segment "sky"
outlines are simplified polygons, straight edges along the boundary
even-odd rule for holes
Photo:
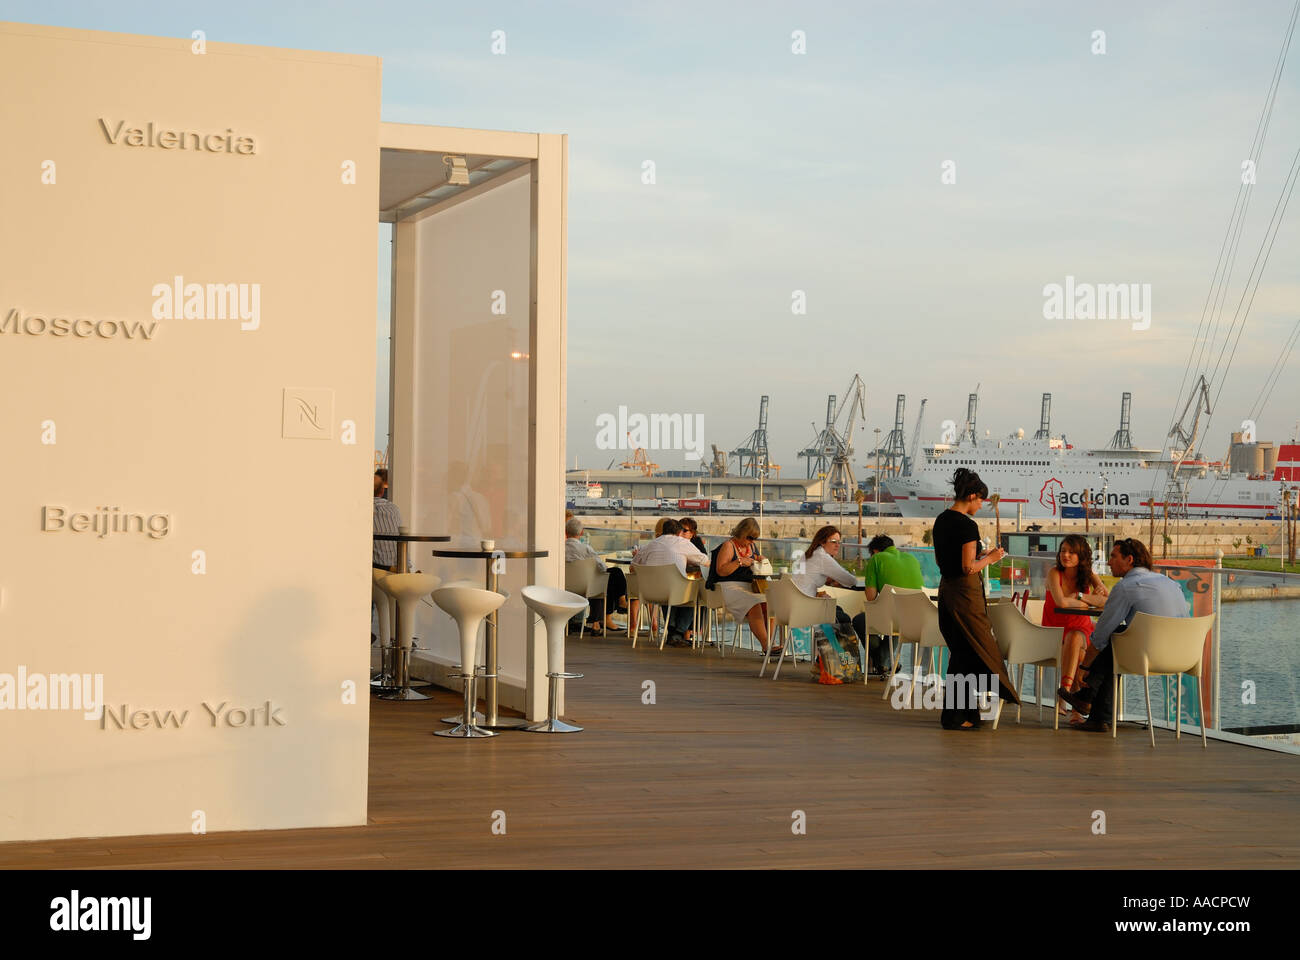
[[[874,429],[892,427],[896,393],[908,395],[907,438],[922,396],[928,399],[921,440],[938,441],[943,419],[964,420],[967,394],[980,387],[979,429],[995,436],[1037,428],[1040,393],[1053,392],[1053,428],[1079,445],[1103,445],[1117,428],[1121,392],[1133,393],[1133,436],[1139,446],[1160,447],[1173,416],[1246,160],[1254,160],[1257,177],[1218,331],[1227,331],[1300,141],[1300,49],[1287,60],[1264,150],[1249,151],[1294,0],[1113,3],[475,3],[103,3],[0,0],[1,19],[176,37],[201,29],[218,41],[379,55],[384,61],[383,120],[570,135],[567,464],[600,469],[626,452],[597,449],[597,417],[619,411],[703,416],[705,444],[738,447],[756,426],[760,394],[770,395],[769,446],[784,476],[804,476],[796,452],[810,442],[831,393],[841,396],[856,373],[867,383],[866,416],[855,439],[864,463]],[[1256,406],[1261,386],[1300,317],[1300,202],[1298,198],[1285,215],[1226,378],[1220,365],[1206,453],[1219,455]],[[1079,283],[1150,285],[1150,321],[1047,318],[1044,286]],[[1257,422],[1260,439],[1288,440],[1300,419],[1300,358],[1292,357]],[[650,450],[650,458],[668,469],[692,466],[681,450]],[[387,297],[380,291],[376,351],[386,355]],[[387,374],[381,362],[377,420],[387,423]],[[388,277],[386,231],[380,230],[380,279]],[[505,31],[506,54],[491,53],[496,30]],[[642,182],[645,161],[654,162],[654,183]]]

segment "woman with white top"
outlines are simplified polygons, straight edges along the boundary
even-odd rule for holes
[[[841,565],[838,560],[842,534],[835,525],[826,525],[817,530],[809,547],[792,567],[791,580],[800,591],[809,597],[826,596],[821,588],[834,583],[846,588],[854,588],[857,582],[857,577]],[[861,641],[865,632],[865,617],[861,614],[856,618],[851,618],[837,603],[836,610],[836,620],[853,626]]]

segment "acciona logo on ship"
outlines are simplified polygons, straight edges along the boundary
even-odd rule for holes
[[[151,897],[103,897],[83,896],[74,888],[68,897],[57,897],[51,900],[50,930],[58,932],[78,932],[85,931],[108,932],[131,931],[133,940],[148,940],[151,935]]]
[[[163,282],[154,285],[150,293],[153,297],[152,316],[158,320],[190,319],[209,320],[239,319],[241,331],[256,330],[260,325],[260,283],[186,283],[183,276],[175,275],[170,283]]]

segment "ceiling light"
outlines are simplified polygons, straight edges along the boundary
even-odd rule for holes
[[[468,186],[470,181],[465,158],[454,156],[444,156],[443,161],[447,168],[447,175],[446,182],[451,185]]]

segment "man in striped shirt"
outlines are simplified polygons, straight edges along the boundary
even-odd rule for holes
[[[375,534],[397,535],[400,531],[401,517],[398,507],[386,497],[388,485],[388,469],[381,468],[374,473],[373,530]],[[396,541],[374,540],[372,566],[377,569],[390,570],[396,563],[397,545]],[[407,572],[410,572],[410,562],[408,557]]]

